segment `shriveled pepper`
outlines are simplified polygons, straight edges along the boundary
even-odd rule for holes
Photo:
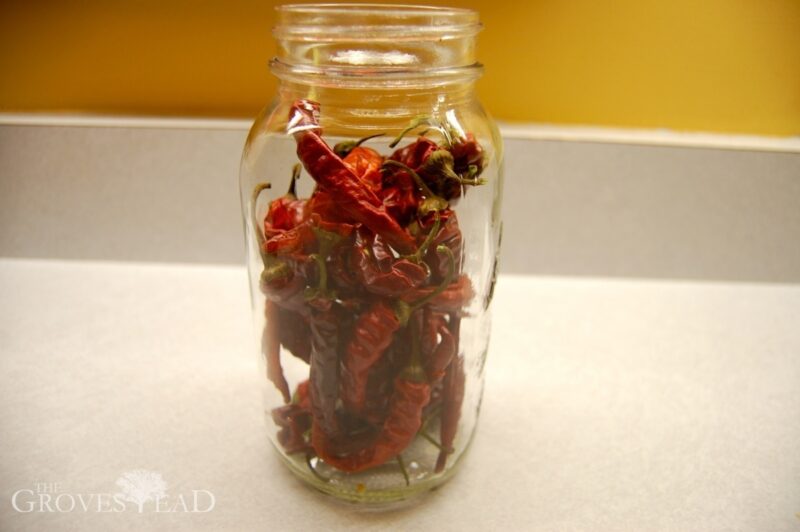
[[[417,171],[421,166],[432,153],[439,149],[439,145],[432,140],[426,137],[418,137],[415,141],[400,149],[392,153],[390,159],[400,162]]]
[[[310,360],[311,344],[311,332],[307,317],[288,309],[280,308],[279,315],[279,322],[280,326],[279,335],[281,345],[296,357],[308,364]]]
[[[442,313],[433,310],[427,307],[424,313],[422,341],[422,350],[425,368],[430,384],[436,384],[445,376],[445,371],[456,354],[456,342]]]
[[[440,147],[437,143],[422,136],[407,146],[394,152],[390,158],[408,166],[421,176],[430,189],[447,200],[454,200],[460,197],[466,185],[478,185],[484,182],[478,178],[484,166],[483,150],[471,132],[461,136],[457,130],[447,125],[436,121],[429,117],[423,116],[414,120],[391,144],[396,146],[405,134],[423,125],[431,127],[440,132],[447,143]]]
[[[306,304],[304,297],[304,290],[308,282],[305,276],[299,271],[289,269],[290,273],[285,277],[282,276],[275,279],[269,279],[269,277],[262,274],[260,286],[262,292],[272,301],[282,308],[294,311],[301,315],[306,316],[309,314],[310,310]],[[287,269],[291,267],[283,263]]]
[[[410,176],[400,173],[394,173],[384,179],[386,185],[379,193],[380,198],[388,213],[403,225],[408,224],[413,218],[418,208],[419,203],[421,199]]]
[[[381,166],[383,163],[383,156],[373,149],[366,147],[359,146],[352,149],[343,160],[345,164],[369,189],[376,193],[382,188],[382,183]]]
[[[360,414],[364,409],[366,397],[366,388],[370,370],[379,359],[392,342],[394,333],[399,329],[400,323],[395,314],[394,310],[381,301],[377,301],[361,314],[355,323],[352,337],[347,346],[342,360],[341,375],[341,396],[345,406],[354,413]]]
[[[302,222],[304,215],[304,209],[306,204],[306,200],[301,200],[297,198],[296,191],[296,183],[300,175],[300,164],[294,166],[289,188],[287,193],[271,202],[264,220],[264,232],[267,240],[281,232],[291,230]]]
[[[308,200],[305,211],[307,217],[313,214],[317,214],[323,219],[333,222],[349,223],[355,221],[347,213],[339,209],[337,202],[333,195],[323,188],[318,185]]]
[[[439,223],[437,229],[436,218],[432,215],[428,215],[421,220],[420,225],[423,232],[436,229],[435,235],[426,253],[425,262],[429,265],[434,276],[434,281],[437,281],[445,276],[448,268],[447,261],[442,260],[442,256],[434,251],[438,245],[446,245],[451,251],[455,259],[455,267],[458,272],[462,267],[463,244],[463,238],[455,212],[449,209],[439,214]]]
[[[384,350],[390,345],[393,335],[401,326],[405,326],[413,313],[425,305],[452,280],[453,268],[452,256],[447,248],[443,246],[438,251],[447,253],[450,257],[450,271],[448,276],[438,288],[412,303],[396,301],[394,308],[390,308],[380,301],[372,305],[365,313],[361,315],[355,325],[353,338],[347,348],[343,362],[343,399],[355,413],[360,413],[364,404],[364,397],[369,371],[381,356]],[[420,355],[418,347],[413,355],[418,359]],[[416,332],[411,335],[421,334],[421,330],[417,324]],[[418,343],[419,339],[413,336],[411,342]]]
[[[311,409],[315,427],[332,437],[338,434],[338,424],[336,416],[336,404],[338,395],[339,359],[337,350],[339,339],[339,322],[335,311],[330,309],[326,311],[314,311],[311,315],[310,325],[312,334],[311,343],[310,370],[309,376]]]
[[[265,311],[266,326],[262,338],[262,348],[266,357],[267,377],[276,387],[282,395],[285,403],[289,403],[290,399],[289,387],[284,375],[280,360],[280,339],[279,332],[280,328],[279,317],[279,309],[276,303],[267,299]]]
[[[456,173],[462,175],[466,174],[472,177],[477,177],[482,173],[485,164],[484,157],[484,150],[477,141],[472,133],[467,133],[464,137],[458,138],[453,144],[450,150],[454,159],[454,169]]]
[[[435,472],[439,472],[443,470],[446,464],[448,454],[453,452],[453,444],[461,415],[461,411],[464,395],[465,380],[464,359],[457,355],[448,368],[444,379],[440,433],[441,450],[437,460]],[[454,338],[458,338],[460,329],[460,317],[451,316],[451,332]],[[459,349],[456,344],[456,351]]]
[[[471,282],[469,278],[466,274],[461,274],[440,293],[433,295],[428,303],[432,309],[443,312],[451,312],[460,313],[464,307],[468,305],[474,296],[474,290]],[[427,287],[412,290],[403,295],[401,299],[405,301],[413,301],[431,295],[435,289]]]
[[[317,185],[308,200],[297,199],[294,184],[299,173],[296,169],[289,192],[269,204],[266,215],[255,224],[264,266],[260,284],[272,319],[267,322],[264,342],[268,376],[288,403],[289,388],[280,365],[281,347],[309,364],[309,380],[300,384],[291,403],[272,410],[280,444],[289,452],[306,452],[345,472],[359,472],[397,458],[402,470],[401,454],[418,434],[442,448],[435,467],[441,472],[453,447],[462,407],[465,375],[462,358],[457,355],[461,318],[475,295],[469,277],[461,273],[465,242],[449,200],[455,200],[466,185],[479,185],[484,153],[473,135],[421,116],[389,146],[394,147],[407,132],[422,126],[438,131],[445,142],[437,143],[424,133],[386,159],[375,150],[361,145],[366,139],[339,142],[332,150],[321,138],[317,103],[299,99],[292,107],[288,129],[297,142],[298,157]],[[440,417],[440,444],[433,440],[421,424],[424,419]],[[266,184],[254,191],[254,201]]]
[[[288,230],[276,232],[265,243],[267,253],[274,255],[295,256],[302,253],[314,239],[312,225],[309,221],[305,221]]]
[[[273,409],[271,415],[273,420],[279,428],[277,436],[279,442],[289,454],[310,451],[310,445],[304,435],[311,427],[310,401],[308,395],[308,380],[299,383],[292,403]]]
[[[354,453],[342,456],[329,452],[330,446],[327,435],[318,423],[312,423],[312,444],[319,457],[338,469],[349,472],[358,472],[382,464],[395,457],[407,447],[421,427],[423,410],[430,400],[431,389],[426,380],[425,371],[419,362],[418,345],[410,363],[394,382],[394,389],[388,414],[380,432],[373,444]],[[412,332],[412,341],[416,337]]]
[[[364,224],[374,232],[380,234],[401,253],[409,253],[413,251],[414,245],[413,240],[387,212],[378,198],[372,191],[365,187],[361,181],[321,138],[319,134],[321,130],[318,122],[319,104],[308,100],[298,100],[292,105],[289,121],[289,132],[294,135],[297,145],[297,155],[310,175],[333,196],[339,207],[355,220]]]
[[[380,238],[372,235],[366,235],[360,231],[351,250],[351,265],[363,287],[369,292],[379,295],[393,297],[398,297],[408,290],[418,287],[427,280],[428,274],[425,268],[418,264],[406,259],[396,259],[392,257],[386,257],[382,252]]]

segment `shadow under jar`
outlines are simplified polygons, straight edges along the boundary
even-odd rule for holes
[[[278,8],[278,54],[270,66],[280,81],[278,96],[254,122],[244,149],[240,178],[252,298],[265,378],[264,399],[270,436],[285,464],[306,483],[341,500],[378,505],[403,501],[437,486],[451,476],[473,437],[482,395],[483,371],[490,329],[489,308],[495,279],[501,229],[502,147],[497,128],[475,97],[473,85],[483,70],[474,58],[475,39],[480,27],[476,11],[408,6],[330,5],[286,5]]]

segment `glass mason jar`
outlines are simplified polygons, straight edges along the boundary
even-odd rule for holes
[[[481,400],[484,364],[490,329],[489,312],[501,234],[502,146],[498,130],[475,97],[474,85],[483,68],[475,61],[475,36],[481,28],[476,11],[457,9],[402,6],[326,4],[278,7],[278,53],[270,68],[280,80],[278,98],[255,120],[244,148],[240,178],[253,306],[261,347],[265,412],[272,442],[289,468],[308,484],[342,500],[376,504],[396,502],[434,488],[452,475],[473,436]]]

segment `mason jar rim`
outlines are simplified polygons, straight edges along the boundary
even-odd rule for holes
[[[344,3],[340,4],[320,3],[316,4],[294,4],[280,5],[275,8],[279,15],[279,22],[273,29],[273,35],[279,40],[322,41],[335,41],[344,40],[357,42],[366,40],[419,41],[466,37],[477,34],[482,28],[478,12],[470,9],[419,5],[367,4]]]
[[[425,69],[389,68],[377,68],[358,70],[349,68],[316,67],[308,65],[292,65],[275,58],[270,61],[271,71],[280,79],[292,82],[309,83],[320,86],[335,86],[343,88],[375,88],[380,87],[388,89],[404,87],[411,88],[440,86],[473,81],[479,78],[483,73],[483,65],[478,63],[457,67],[449,67]]]

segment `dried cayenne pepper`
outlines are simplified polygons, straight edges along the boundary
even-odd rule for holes
[[[461,197],[468,186],[480,185],[485,153],[471,132],[455,139],[444,125],[433,128],[442,133],[442,143],[424,135],[386,155],[362,144],[380,135],[342,142],[332,148],[322,139],[318,103],[300,99],[292,105],[287,130],[296,140],[298,161],[287,193],[269,203],[263,218],[256,220],[259,251],[265,266],[259,283],[266,299],[263,345],[268,377],[282,395],[285,404],[271,412],[278,429],[278,441],[288,453],[307,453],[344,472],[359,472],[396,459],[408,481],[400,456],[419,434],[439,447],[438,457],[429,467],[442,472],[455,440],[463,401],[465,372],[459,351],[460,321],[475,294],[469,279],[461,270],[465,242],[450,203]],[[308,376],[291,395],[280,358],[283,351],[308,364]],[[302,165],[316,184],[309,199],[298,198],[295,185]],[[431,417],[439,417],[439,443],[425,431]],[[416,120],[389,147],[394,148],[406,134],[432,120]],[[253,204],[269,185],[264,183],[253,192]]]

